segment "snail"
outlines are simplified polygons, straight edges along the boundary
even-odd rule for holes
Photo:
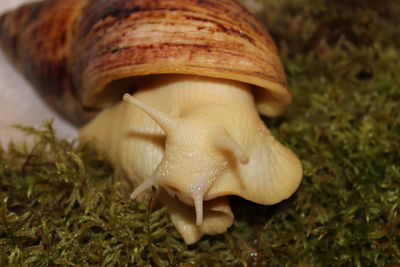
[[[39,93],[53,108],[75,124],[81,126],[80,139],[94,142],[97,150],[104,153],[110,161],[135,187],[131,197],[136,198],[152,186],[157,187],[157,200],[167,207],[171,220],[187,244],[195,243],[205,234],[213,235],[225,232],[233,223],[233,215],[228,199],[228,195],[235,195],[260,204],[269,205],[277,203],[291,196],[299,186],[302,176],[302,166],[297,156],[273,137],[259,115],[276,116],[282,113],[291,102],[292,98],[276,48],[266,29],[242,6],[234,0],[47,0],[24,5],[0,17],[0,38],[3,49],[18,68],[36,88]]]

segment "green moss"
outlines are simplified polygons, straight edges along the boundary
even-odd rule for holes
[[[283,117],[265,120],[268,126],[279,139],[294,150],[302,160],[305,174],[300,188],[291,199],[270,207],[261,206],[236,198],[231,201],[236,217],[234,225],[226,234],[204,238],[194,245],[186,246],[170,222],[164,209],[150,211],[151,196],[140,202],[128,200],[130,189],[98,155],[85,145],[56,139],[50,122],[46,122],[42,129],[23,128],[26,132],[37,136],[36,145],[31,149],[10,145],[7,151],[0,151],[0,266],[81,266],[95,265],[118,266],[122,265],[165,266],[388,266],[400,264],[400,61],[397,8],[395,0],[384,6],[375,1],[347,1],[298,0],[273,2],[258,13],[268,25],[281,50],[290,86],[295,96],[295,102]]]

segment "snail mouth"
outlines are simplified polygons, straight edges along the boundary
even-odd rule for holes
[[[191,206],[195,208],[196,217],[195,222],[196,220],[196,225],[198,226],[202,225],[203,221],[203,213],[204,215],[203,206],[204,202],[202,194],[196,193],[190,196],[182,192],[180,192],[174,188],[169,186],[165,186],[164,188],[170,196],[174,197],[176,196],[180,201],[188,206]]]
[[[179,200],[187,205],[192,206],[196,205],[194,203],[194,202],[193,198],[182,193],[178,193],[177,196]]]
[[[173,187],[169,186],[163,186],[163,187],[168,194],[172,197],[176,197],[183,203],[189,206],[193,206],[195,205],[192,196],[190,196],[184,193]]]
[[[195,205],[195,203],[193,197],[185,194],[184,193],[180,193],[177,191],[170,188],[164,188],[167,193],[172,197],[174,198],[176,197],[183,203],[188,206],[190,206],[194,207]],[[229,195],[218,194],[214,194],[216,195],[205,195],[203,198],[203,202],[206,202],[214,200],[221,197],[227,196]]]

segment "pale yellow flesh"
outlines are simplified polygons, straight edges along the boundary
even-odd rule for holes
[[[172,220],[187,244],[194,243],[204,234],[217,234],[225,231],[233,223],[233,217],[226,195],[236,195],[261,204],[273,204],[287,198],[298,188],[302,175],[302,167],[296,156],[273,138],[258,115],[249,86],[238,82],[186,75],[172,75],[147,83],[136,91],[133,97],[126,96],[124,101],[112,108],[105,110],[81,130],[81,138],[90,141],[94,140],[98,149],[106,153],[111,162],[127,176],[138,187],[133,194],[133,198],[152,185],[161,186],[159,198],[168,208]]]

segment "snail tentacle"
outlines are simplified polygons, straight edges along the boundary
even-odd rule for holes
[[[169,132],[175,128],[178,122],[176,118],[166,113],[164,113],[140,101],[134,97],[127,93],[123,95],[123,100],[127,102],[131,103],[135,105],[151,117],[165,132]]]
[[[232,138],[227,134],[225,130],[221,128],[217,128],[210,132],[210,138],[212,141],[215,147],[218,149],[224,150],[232,152],[235,157],[237,161],[244,165],[248,163],[249,162],[249,158],[243,150],[241,146]]]
[[[132,193],[130,194],[130,198],[132,199],[136,199],[136,197],[148,189],[157,184],[158,177],[157,170],[159,169],[156,169],[152,175],[147,179],[144,180],[140,185],[136,187]]]
[[[202,194],[198,193],[194,195],[194,203],[196,215],[196,225],[199,226],[202,224],[203,220],[203,198]]]

